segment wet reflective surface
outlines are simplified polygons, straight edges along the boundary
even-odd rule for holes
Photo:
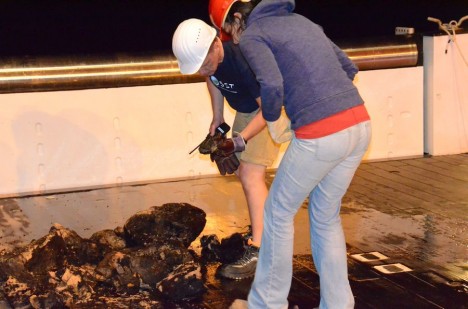
[[[356,308],[468,308],[468,239],[467,235],[468,209],[468,154],[381,162],[362,163],[343,202],[342,219],[348,245],[350,282],[356,298]],[[234,176],[188,180],[184,181],[146,184],[33,197],[15,198],[0,200],[0,249],[10,249],[27,243],[47,233],[52,223],[59,223],[75,231],[83,237],[89,237],[96,231],[122,225],[126,219],[138,211],[166,203],[189,203],[206,211],[207,224],[201,235],[217,234],[220,239],[235,233],[245,231],[249,224],[248,213],[241,186]],[[319,302],[319,287],[318,276],[311,260],[308,233],[307,205],[303,204],[296,217],[296,227],[294,275],[290,296],[291,305],[296,304],[301,308],[315,308]],[[214,264],[207,267],[205,276],[207,291],[203,298],[189,302],[164,305],[168,308],[227,308],[234,298],[246,298],[251,280],[235,281],[218,278],[214,274],[218,265]],[[200,250],[200,243],[198,238],[191,244],[195,251]],[[274,177],[274,171],[267,176],[270,183]]]

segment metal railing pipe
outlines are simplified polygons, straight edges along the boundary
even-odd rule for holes
[[[176,59],[169,51],[167,54],[151,55],[82,56],[23,58],[19,57],[0,59],[0,93],[11,93],[70,90],[104,88],[138,86],[172,84],[200,82],[205,79],[199,75],[182,75],[179,71]],[[415,40],[403,40],[385,39],[376,42],[370,41],[359,43],[346,43],[338,44],[358,66],[360,70],[368,70],[415,66],[418,62],[418,48]]]

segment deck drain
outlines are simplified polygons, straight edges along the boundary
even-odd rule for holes
[[[378,261],[388,259],[388,257],[378,252],[370,252],[366,253],[356,254],[351,255],[351,257],[361,262],[367,262]]]
[[[395,273],[408,272],[413,270],[404,265],[399,263],[395,263],[397,264],[390,264],[384,265],[374,266],[375,269],[385,274],[393,274]]]

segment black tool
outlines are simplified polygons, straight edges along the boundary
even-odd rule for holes
[[[197,149],[200,148],[200,153],[204,154],[208,154],[212,153],[215,149],[218,141],[221,139],[223,139],[230,129],[229,125],[225,123],[222,123],[216,128],[215,133],[212,137],[209,133],[206,137],[202,142],[191,151],[188,153],[191,154]]]

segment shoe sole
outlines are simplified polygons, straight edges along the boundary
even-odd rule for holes
[[[235,280],[240,280],[252,278],[254,277],[254,273],[249,275],[239,276],[225,275],[227,274],[218,273],[218,277],[219,276],[223,278]]]
[[[235,280],[242,280],[252,278],[255,276],[253,275],[245,276],[241,277],[237,277],[229,276],[219,275],[222,276],[224,278]]]

